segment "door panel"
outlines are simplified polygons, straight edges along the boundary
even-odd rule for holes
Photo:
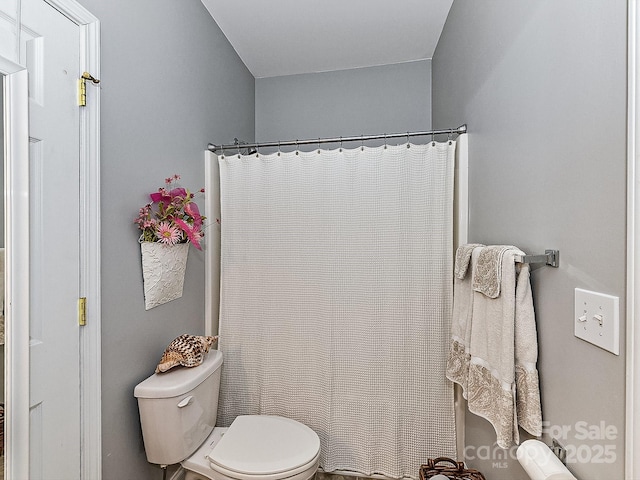
[[[22,1],[21,63],[26,64],[29,74],[30,156],[30,244],[31,266],[30,311],[30,479],[79,479],[80,465],[79,329],[77,318],[77,302],[79,295],[79,115],[77,103],[77,79],[79,75],[79,27],[42,0]]]

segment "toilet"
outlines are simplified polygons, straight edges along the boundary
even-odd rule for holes
[[[191,368],[176,368],[164,373],[152,375],[135,387],[134,394],[138,401],[145,451],[149,462],[163,466],[180,463],[187,472],[185,480],[307,480],[314,476],[319,465],[320,442],[316,433],[304,424],[281,416],[263,415],[239,415],[228,428],[215,427],[223,357],[221,351],[213,350],[207,354],[203,363],[199,366]]]

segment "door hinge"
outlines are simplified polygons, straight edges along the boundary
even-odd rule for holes
[[[86,297],[82,297],[78,299],[78,324],[81,326],[86,326]]]
[[[94,85],[96,85],[101,82],[88,73],[89,72],[84,72],[78,80],[78,106],[86,106],[86,80],[90,80]]]

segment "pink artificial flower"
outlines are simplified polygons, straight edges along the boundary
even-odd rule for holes
[[[185,189],[180,187],[174,189],[169,192],[169,196],[172,198],[178,197],[185,198],[187,197],[187,193]]]
[[[183,188],[179,187],[172,190],[168,192],[164,189],[159,189],[159,192],[151,193],[150,196],[153,202],[156,203],[162,202],[168,204],[172,202],[174,198],[178,197],[183,198],[187,198],[187,191]]]
[[[180,240],[180,234],[179,229],[167,222],[160,222],[158,225],[156,234],[160,242],[169,245],[173,245],[177,244]]]
[[[181,177],[177,174],[165,178],[165,186],[150,194],[151,202],[140,209],[138,217],[133,221],[142,232],[140,241],[149,242],[156,242],[172,245],[189,240],[196,248],[201,249],[200,242],[204,235],[202,228],[205,217],[200,214],[198,206],[192,201],[196,196],[185,188],[176,186]],[[199,190],[203,193],[204,189]]]
[[[187,237],[197,250],[201,250],[200,240],[203,235],[199,227],[194,226],[192,229],[186,222],[179,218],[174,218],[175,223],[184,231]]]
[[[165,189],[161,189],[157,192],[149,194],[152,201],[152,202],[157,203],[162,202],[166,204],[170,203],[171,201],[171,197],[167,195]]]
[[[195,227],[194,229],[192,233],[192,234],[194,238],[197,243],[198,247],[200,247],[200,241],[203,237],[204,239],[204,232],[198,226],[197,230]],[[202,249],[200,248],[199,248],[200,250]]]
[[[200,227],[202,224],[202,219],[197,204],[193,203],[188,203],[185,207],[185,212],[194,219],[194,228]]]

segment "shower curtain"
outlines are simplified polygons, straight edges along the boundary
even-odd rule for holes
[[[420,464],[436,456],[456,457],[453,387],[445,376],[449,324],[452,305],[453,198],[455,142],[285,153],[219,156],[221,204],[221,238],[220,347],[224,355],[218,423],[227,426],[239,414],[274,414],[296,419],[317,431],[321,441],[321,466],[326,472],[345,470],[364,475],[379,474],[394,478],[417,477]]]

